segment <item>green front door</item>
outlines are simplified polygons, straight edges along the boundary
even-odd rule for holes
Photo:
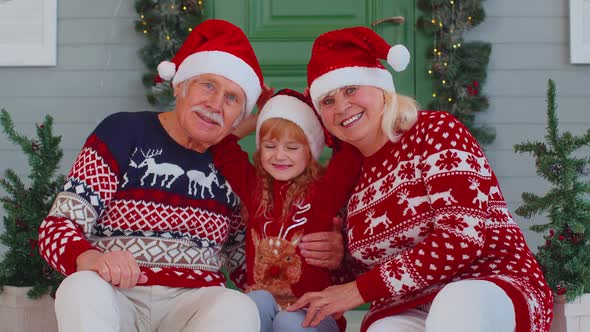
[[[427,104],[431,91],[431,83],[426,75],[424,49],[429,43],[424,36],[417,32],[414,24],[419,14],[414,0],[238,0],[212,0],[206,3],[206,13],[207,17],[227,20],[241,27],[249,38],[260,62],[266,83],[276,88],[291,88],[302,92],[306,85],[306,68],[313,42],[318,35],[326,31],[353,26],[370,26],[392,45],[403,44],[409,49],[413,57],[407,69],[400,73],[394,73],[395,88],[399,93],[416,97],[421,104]],[[254,148],[252,136],[243,145],[251,152]],[[404,22],[400,23],[400,16]]]

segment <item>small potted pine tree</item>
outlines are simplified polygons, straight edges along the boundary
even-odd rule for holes
[[[27,157],[29,166],[28,180],[24,180],[12,169],[6,170],[0,184],[6,195],[0,199],[5,212],[4,219],[4,231],[0,236],[0,241],[6,248],[0,263],[0,317],[3,327],[10,331],[57,331],[52,297],[61,281],[61,276],[52,269],[42,258],[37,250],[38,229],[40,224],[46,216],[57,193],[64,182],[63,176],[56,175],[63,154],[60,147],[61,137],[53,135],[53,119],[48,115],[42,124],[37,125],[35,139],[31,139],[17,132],[9,113],[2,109],[0,116],[0,123],[4,132],[12,143],[18,146]]]
[[[514,146],[515,152],[529,152],[535,157],[537,174],[550,182],[552,186],[544,196],[526,192],[522,194],[523,204],[515,210],[516,214],[528,218],[545,212],[550,222],[544,224],[531,226],[532,230],[542,233],[545,241],[538,249],[536,257],[543,271],[545,278],[555,295],[555,314],[552,331],[564,331],[563,325],[567,325],[567,332],[590,331],[590,182],[586,180],[590,172],[590,157],[579,149],[590,146],[590,128],[584,135],[576,136],[569,132],[559,133],[555,97],[555,83],[549,79],[547,94],[547,132],[544,142],[536,141],[532,142],[528,141]]]

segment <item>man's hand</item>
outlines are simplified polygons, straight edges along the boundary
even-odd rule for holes
[[[133,256],[128,251],[118,251],[103,253],[96,250],[88,250],[78,256],[76,261],[77,265],[77,271],[88,270],[97,272],[104,280],[115,286],[122,288],[130,288],[134,287],[138,284],[142,284],[147,282],[148,278],[140,271],[139,266]]]
[[[344,245],[341,231],[342,227],[342,220],[337,217],[333,217],[333,231],[329,232],[318,232],[305,235],[299,244],[301,250],[301,254],[307,263],[314,266],[335,270],[340,266],[344,255]]]

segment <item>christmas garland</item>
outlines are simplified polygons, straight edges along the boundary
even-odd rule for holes
[[[482,42],[464,42],[463,37],[465,33],[482,22],[486,16],[480,0],[418,0],[419,9],[426,15],[419,18],[418,28],[432,36],[433,46],[428,50],[429,68],[426,69],[433,82],[433,100],[428,108],[444,110],[452,114],[465,124],[481,144],[489,144],[495,139],[495,132],[492,128],[474,125],[475,114],[488,108],[489,104],[486,96],[482,94],[482,85],[486,78],[489,59],[491,51],[491,44]]]
[[[469,128],[481,144],[488,144],[495,139],[495,131],[491,128],[474,125],[475,113],[488,109],[488,100],[481,92],[482,84],[485,80],[487,67],[491,50],[490,44],[481,42],[463,42],[464,33],[482,22],[485,16],[480,0],[419,0],[419,7],[427,16],[419,18],[418,27],[433,36],[433,46],[428,53],[430,63],[428,72],[432,77],[434,89],[433,98],[430,108],[445,110],[454,115]],[[154,79],[157,75],[156,67],[161,61],[172,59],[192,29],[205,19],[202,0],[136,0],[135,5],[139,18],[136,22],[135,29],[147,37],[149,43],[139,51],[140,57],[148,69],[147,73],[143,75],[143,83],[147,90],[147,99],[153,106],[168,107],[174,103],[173,90],[167,82],[154,83]]]
[[[155,83],[154,80],[157,76],[157,66],[161,61],[172,59],[188,35],[204,18],[202,0],[168,0],[164,1],[154,0],[136,0],[135,7],[140,19],[136,21],[135,30],[147,37],[147,45],[139,50],[139,55],[149,71],[144,74],[142,80],[146,90],[147,98],[150,104],[164,108],[168,107],[174,103],[173,90],[168,82]]]
[[[519,215],[528,218],[543,212],[548,212],[549,224],[535,225],[530,229],[544,234],[545,242],[539,249],[536,256],[548,284],[556,295],[565,296],[568,302],[583,294],[590,292],[590,199],[590,182],[582,179],[590,174],[590,157],[576,157],[578,149],[590,147],[590,129],[583,136],[574,136],[569,132],[559,133],[555,99],[555,83],[550,79],[547,94],[547,126],[548,132],[545,137],[545,142],[525,142],[514,146],[515,152],[527,152],[533,154],[536,160],[537,173],[553,185],[543,197],[527,192],[522,194],[523,204],[514,211]]]

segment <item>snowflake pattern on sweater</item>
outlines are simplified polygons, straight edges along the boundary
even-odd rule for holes
[[[182,147],[169,136],[159,122],[158,112],[115,113],[105,119],[89,137],[73,165],[62,191],[57,197],[49,214],[39,228],[39,249],[42,256],[54,268],[66,276],[76,272],[76,258],[86,250],[95,249],[104,252],[125,250],[130,252],[148,278],[148,285],[183,287],[224,286],[225,278],[219,269],[228,264],[231,269],[243,265],[245,258],[245,228],[239,215],[239,200],[214,166],[210,152],[200,153]]]
[[[348,203],[346,233],[353,266],[362,273],[357,279],[357,284],[364,299],[373,303],[363,323],[363,332],[378,319],[429,303],[441,288],[450,282],[468,279],[481,279],[493,282],[503,289],[515,304],[517,332],[545,331],[549,329],[552,313],[552,296],[539,267],[528,247],[522,234],[507,208],[496,178],[479,146],[465,127],[451,115],[444,112],[421,111],[417,122],[397,143],[389,142],[375,154],[365,159],[359,181]]]

